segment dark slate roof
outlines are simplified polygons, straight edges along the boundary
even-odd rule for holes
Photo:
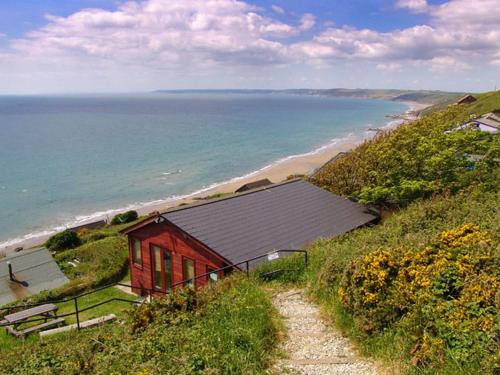
[[[99,229],[103,227],[107,224],[105,220],[100,220],[98,221],[92,222],[73,227],[69,228],[70,231],[77,232],[84,229]]]
[[[62,272],[47,249],[41,248],[33,250],[25,250],[21,252],[10,255],[4,258],[0,259],[0,306],[5,304],[45,290],[49,290],[63,285],[68,282],[67,278]],[[14,275],[17,280],[25,283],[25,287],[20,283],[10,281],[7,262],[11,263]]]
[[[458,99],[457,104],[459,104],[469,102],[473,102],[477,100],[475,97],[470,94],[468,94]]]
[[[267,179],[263,179],[251,182],[243,185],[234,192],[237,193],[243,192],[261,187],[271,185],[272,183],[269,179],[265,178]]]
[[[344,158],[350,154],[349,150],[348,152],[340,152],[333,157],[324,164],[315,170],[312,175],[312,179],[318,176],[332,164],[341,159]]]
[[[228,260],[233,264],[280,249],[300,249],[320,237],[330,237],[345,233],[376,219],[374,215],[367,213],[363,206],[326,191],[302,180],[293,180],[288,182],[271,186],[211,202],[178,209],[162,214],[162,216]]]

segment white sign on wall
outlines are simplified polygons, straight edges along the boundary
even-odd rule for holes
[[[267,259],[268,257],[268,261],[270,261],[275,260],[279,258],[279,252],[272,252],[274,253],[269,253]]]

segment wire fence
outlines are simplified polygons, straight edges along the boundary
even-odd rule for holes
[[[161,294],[165,295],[171,293],[175,288],[192,284],[196,285],[196,280],[203,278],[208,278],[212,274],[235,269],[246,273],[248,277],[250,274],[250,267],[253,263],[265,258],[271,261],[279,258],[279,253],[302,253],[304,256],[304,262],[306,266],[308,262],[308,255],[306,250],[293,250],[283,249],[267,254],[255,257],[208,272],[173,284],[170,290],[165,290],[146,288],[142,286],[135,286],[119,282],[108,284],[78,295],[54,300],[36,303],[15,305],[0,308],[0,315],[5,317],[9,315],[14,311],[20,311],[48,304],[59,304],[73,301],[75,311],[57,315],[57,318],[62,318],[75,316],[76,320],[77,329],[81,330],[81,322],[80,318],[82,313],[116,301],[137,305],[141,304],[145,300],[132,300],[116,297],[107,299],[83,308],[80,308],[79,302],[82,298],[106,289],[118,286],[134,289],[140,291],[140,296],[150,297],[156,294]],[[47,316],[38,318],[28,319],[16,322],[10,322],[6,320],[0,321],[0,327],[17,326],[21,324],[35,323],[41,321],[47,321]],[[244,268],[239,267],[244,265]],[[273,272],[281,271],[279,270]]]

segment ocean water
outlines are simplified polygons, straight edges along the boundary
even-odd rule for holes
[[[387,101],[337,98],[264,93],[155,93],[131,95],[58,96],[0,96],[0,247],[14,244],[20,239],[47,233],[94,218],[112,214],[114,210],[145,205],[154,201],[173,199],[252,172],[290,156],[307,153],[333,142],[339,142],[347,138],[364,137],[368,127],[386,125],[389,116],[407,110],[406,104]]]

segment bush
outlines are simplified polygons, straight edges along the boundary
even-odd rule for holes
[[[383,133],[359,146],[344,157],[322,167],[311,179],[313,183],[337,194],[356,197],[361,203],[400,207],[405,206],[419,198],[425,198],[445,192],[456,192],[476,182],[498,181],[493,171],[500,152],[500,140],[497,136],[477,131],[460,131],[449,133],[444,133],[469,119],[466,108],[454,106],[443,111],[438,112],[391,131]],[[474,162],[468,161],[467,154],[485,155],[484,159]]]
[[[0,372],[20,374],[74,374],[78,373],[93,374],[266,374],[278,335],[277,317],[268,295],[252,280],[231,277],[220,281],[214,286],[195,291],[189,289],[181,290],[164,298],[158,298],[131,311],[130,316],[123,325],[115,324],[91,330],[44,338],[46,346],[28,343],[18,355],[0,358]]]
[[[114,216],[111,222],[112,225],[115,225],[129,223],[135,220],[137,220],[138,216],[137,212],[133,210],[128,211]]]
[[[127,271],[128,263],[128,248],[126,238],[117,236],[115,237],[109,237],[99,240],[93,242],[89,242],[75,249],[69,250],[63,253],[56,255],[56,260],[64,272],[71,279],[70,283],[51,292],[54,295],[72,295],[76,291],[81,292],[121,280]],[[69,265],[68,262],[76,259],[79,261],[76,267]]]
[[[472,361],[489,362],[495,354],[497,347],[495,343],[500,332],[500,327],[497,320],[500,297],[500,257],[495,252],[490,235],[471,224],[466,224],[458,228],[442,232],[433,243],[418,249],[408,248],[380,249],[355,260],[345,269],[338,292],[340,300],[348,312],[354,316],[357,326],[366,333],[380,332],[396,323],[410,335],[412,343],[412,364],[417,365],[439,365],[450,355],[456,362],[465,364]]]
[[[56,234],[52,236],[46,241],[45,246],[51,251],[61,251],[78,247],[81,243],[80,239],[76,233],[68,229],[64,231]]]

